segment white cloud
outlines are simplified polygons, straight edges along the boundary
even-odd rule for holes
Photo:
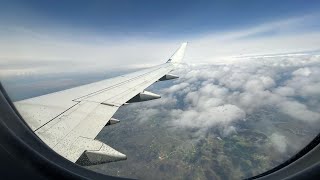
[[[164,101],[154,101],[146,104],[143,113],[147,113],[149,106],[152,113],[156,107],[162,110],[153,116],[162,116],[164,113],[169,121],[164,121],[178,128],[188,128],[197,129],[196,136],[202,136],[208,129],[213,128],[219,129],[220,136],[225,136],[237,132],[237,128],[236,124],[245,120],[247,115],[250,115],[262,109],[269,108],[274,108],[275,113],[279,113],[298,122],[300,121],[312,126],[317,125],[320,121],[320,110],[316,108],[320,106],[320,99],[315,98],[320,92],[319,83],[320,56],[315,55],[293,56],[276,56],[261,58],[258,62],[255,58],[247,57],[247,61],[241,61],[231,64],[212,65],[208,64],[202,65],[185,65],[175,72],[181,77],[174,81],[172,86],[162,90]],[[275,147],[280,151],[284,151],[285,147],[276,143],[282,137],[276,134],[271,138],[276,144]],[[293,72],[302,72],[298,69],[308,69],[311,73],[307,76],[298,75]]]
[[[308,122],[319,122],[320,118],[320,113],[311,111],[305,105],[295,101],[286,101],[279,104],[279,106],[282,112],[287,114],[291,116],[292,118],[296,118],[303,121]]]
[[[299,68],[299,69],[293,72],[292,74],[298,76],[308,76],[312,73],[311,72],[309,68]]]
[[[210,104],[206,109],[199,109],[196,107],[188,109],[183,111],[179,110],[172,111],[173,124],[175,124],[183,127],[194,128],[194,127],[199,128],[209,128],[216,125],[230,124],[231,122],[239,120],[243,120],[245,116],[245,112],[236,106],[235,105],[225,104],[227,105],[216,106],[212,106],[211,108]]]
[[[305,86],[304,85],[302,92],[304,96],[315,97],[320,97],[320,82],[318,82],[313,84],[309,84]]]
[[[235,127],[231,125],[232,126],[225,126],[227,127],[223,128],[223,132],[222,135],[225,136],[229,136],[229,135],[237,132]]]
[[[295,94],[295,90],[293,88],[284,86],[285,87],[279,87],[274,90],[274,92],[280,95],[281,96],[294,96]]]
[[[174,85],[167,89],[166,88],[166,92],[172,93],[178,91],[182,90],[188,86],[190,84],[186,83],[182,83]]]
[[[297,68],[292,74],[292,78],[286,82],[286,86],[291,88],[295,90],[296,94],[297,95],[306,98],[310,98],[319,99],[320,91],[319,93],[320,81],[319,77],[320,75],[320,68],[315,61],[316,57],[318,59],[320,58],[317,56],[315,57],[311,57],[310,59],[310,63],[309,64],[305,62],[301,65],[299,65],[303,67],[297,67]]]
[[[149,120],[150,117],[153,117],[159,113],[160,111],[161,110],[157,109],[148,108],[148,110],[143,109],[139,109],[140,112],[138,114],[137,119],[141,121],[142,122]]]
[[[286,137],[278,133],[273,133],[270,137],[271,142],[273,147],[279,152],[282,153],[286,152],[287,148],[287,144],[288,142]]]

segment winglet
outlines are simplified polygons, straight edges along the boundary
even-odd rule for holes
[[[167,62],[168,63],[180,63],[182,59],[183,59],[187,44],[189,43],[187,42],[186,42],[182,44],[179,48],[170,58]]]

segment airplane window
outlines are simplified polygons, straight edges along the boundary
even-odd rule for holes
[[[316,137],[320,130],[320,45],[319,2],[306,3],[295,1],[286,2],[266,1],[217,2],[141,1],[137,2],[99,1],[72,1],[56,3],[51,1],[4,1],[0,7],[0,80],[17,109],[31,129],[45,143],[63,157],[90,170],[111,176],[144,179],[243,179],[258,175],[279,165],[292,157]]]

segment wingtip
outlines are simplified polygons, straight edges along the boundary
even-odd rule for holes
[[[189,42],[186,42],[182,43],[180,47],[177,50],[169,59],[167,62],[168,63],[180,63],[184,56],[185,50],[188,43]]]

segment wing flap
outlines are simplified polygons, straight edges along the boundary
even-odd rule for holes
[[[79,158],[83,151],[88,150],[86,146],[87,141],[83,141],[83,143],[79,143],[79,138],[94,139],[111,118],[118,108],[114,106],[109,106],[98,103],[84,101],[80,103],[52,121],[45,125],[40,129],[36,131],[36,134],[47,144],[60,154],[71,161],[74,162]]]

